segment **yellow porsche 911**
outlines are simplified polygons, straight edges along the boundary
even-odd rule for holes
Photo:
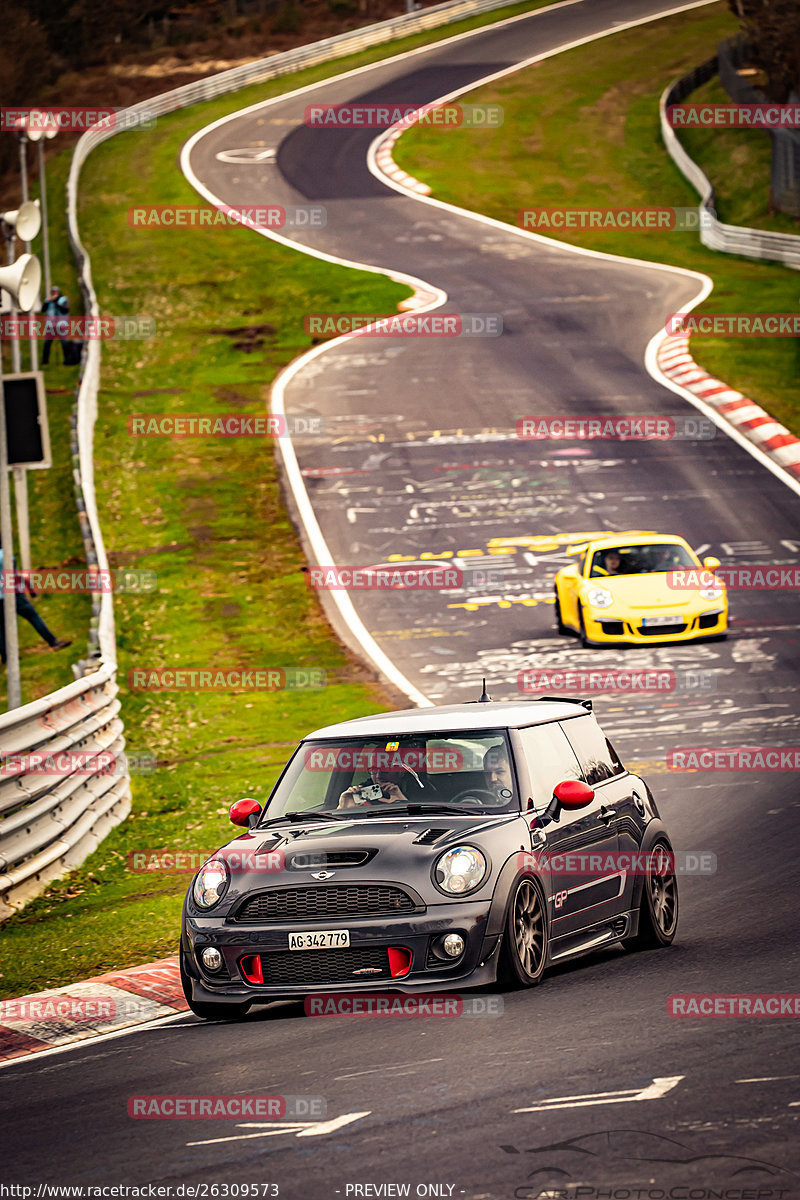
[[[707,557],[702,562],[684,540],[677,536],[631,530],[569,548],[569,552],[581,556],[578,562],[559,571],[555,579],[555,610],[558,633],[578,635],[584,647],[614,644],[648,644],[724,637],[727,630],[728,610],[726,590],[722,582],[709,576],[721,564],[717,558]]]

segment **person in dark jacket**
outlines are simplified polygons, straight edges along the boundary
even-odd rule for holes
[[[16,613],[28,621],[53,650],[60,650],[71,645],[72,641],[59,638],[51,632],[26,595],[25,588],[33,598],[36,595],[30,588],[23,575],[18,574],[16,560],[14,560],[14,577],[13,581],[16,600]],[[4,665],[6,661],[5,624],[1,603],[4,587],[11,585],[11,581],[6,579],[3,569],[3,552],[0,548],[0,579],[3,583],[0,587],[0,660]]]
[[[61,293],[57,286],[52,286],[48,297],[41,310],[47,321],[42,356],[42,366],[47,365],[49,361],[50,351],[53,340],[60,340],[62,347],[62,356],[66,364],[65,350],[67,341],[68,325],[63,319],[69,317],[69,302],[67,297]]]

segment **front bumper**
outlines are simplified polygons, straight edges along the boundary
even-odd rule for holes
[[[407,994],[479,986],[495,982],[500,936],[486,934],[490,904],[452,901],[430,907],[423,913],[398,917],[330,919],[316,926],[324,929],[347,928],[350,933],[350,950],[288,950],[288,933],[299,931],[297,924],[243,925],[226,923],[224,918],[185,916],[181,951],[184,975],[191,985],[193,1001],[238,1004],[337,992],[399,992]],[[399,947],[411,952],[410,968],[403,975],[360,973],[359,963],[367,961],[379,967],[389,947]],[[432,943],[443,934],[459,932],[467,945],[457,960],[439,961],[432,952]],[[199,954],[205,946],[215,946],[224,958],[222,971],[211,973],[202,966]],[[263,984],[249,982],[244,971],[252,975],[254,956],[261,961]],[[312,930],[315,923],[309,922],[303,929]]]
[[[685,642],[720,636],[727,631],[727,610],[715,613],[684,613],[684,622],[675,626],[642,626],[642,619],[647,613],[633,615],[629,612],[622,616],[615,615],[612,611],[583,608],[586,639],[594,645],[617,645],[621,644],[646,645],[661,642]]]

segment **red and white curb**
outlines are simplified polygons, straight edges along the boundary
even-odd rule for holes
[[[187,1009],[180,981],[178,955],[160,961],[103,975],[71,985],[0,1002],[0,1061],[22,1057],[140,1024]]]
[[[434,303],[439,300],[439,294],[433,291],[418,287],[414,291],[412,295],[405,300],[398,303],[397,307],[399,311],[405,312],[418,311],[426,311],[430,309]]]
[[[400,136],[407,126],[403,125],[390,129],[380,143],[375,155],[375,160],[378,166],[386,176],[415,195],[431,195],[431,187],[419,181],[401,169],[394,161],[392,154],[393,147]]]
[[[684,333],[665,336],[657,352],[657,363],[663,374],[713,407],[733,426],[793,477],[800,480],[800,440],[754,402],[722,381],[711,376],[696,363],[689,353],[689,336]]]

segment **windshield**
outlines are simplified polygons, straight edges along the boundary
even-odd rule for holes
[[[263,813],[261,827],[276,818],[300,814],[342,819],[435,812],[503,812],[519,810],[518,795],[505,732],[498,729],[449,734],[424,734],[303,742],[294,756]]]
[[[596,551],[593,556],[590,577],[668,572],[677,568],[697,568],[698,563],[685,547],[677,543],[661,544],[627,545]]]

